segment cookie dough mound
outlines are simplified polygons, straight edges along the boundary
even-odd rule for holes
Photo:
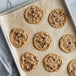
[[[69,76],[76,76],[76,59],[72,59],[74,60],[71,60],[67,67],[67,69]]]
[[[39,60],[38,60],[37,56],[34,55],[34,54],[26,52],[26,53],[23,54],[20,58],[20,63],[23,70],[29,72],[36,68],[38,64]]]
[[[44,51],[48,49],[50,45],[51,41],[51,40],[50,36],[46,33],[42,31],[37,33],[36,33],[33,39],[33,41],[35,48],[41,51]]]
[[[56,9],[52,11],[49,15],[48,20],[50,25],[56,28],[60,28],[63,27],[66,21],[66,14],[64,10],[62,9]]]
[[[62,60],[60,56],[56,54],[52,53],[53,54],[49,54],[44,57],[43,61],[43,65],[46,71],[47,70],[49,72],[54,72],[59,70],[62,64]]]
[[[27,41],[28,40],[28,36],[25,30],[21,28],[16,28],[12,29],[9,35],[11,43],[17,48],[19,48],[23,46]]]
[[[62,50],[67,53],[73,52],[76,51],[76,36],[75,35],[67,34],[62,37],[61,38],[59,42],[59,45]]]
[[[24,15],[24,19],[25,17],[26,21],[32,24],[34,24],[38,23],[42,20],[43,16],[43,11],[40,7],[33,5],[29,7],[25,10]]]

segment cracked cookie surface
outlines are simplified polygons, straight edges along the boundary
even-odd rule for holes
[[[27,41],[28,39],[28,35],[24,29],[20,28],[16,28],[12,29],[9,35],[11,43],[17,48],[19,48],[23,46]]]
[[[54,9],[49,15],[48,20],[49,24],[54,27],[56,28],[60,28],[64,26],[66,21],[67,16],[66,15],[65,11],[62,9]]]
[[[53,54],[49,53],[51,54],[46,55],[43,60],[43,65],[46,71],[47,70],[49,72],[54,72],[59,70],[62,64],[62,60],[60,56],[56,54],[52,53]]]
[[[76,59],[72,59],[74,60],[71,60],[67,67],[67,69],[69,76],[76,76]]]
[[[37,33],[36,33],[33,39],[33,43],[36,49],[41,50],[39,51],[44,51],[48,49],[50,45],[51,41],[51,40],[50,36],[46,33],[42,31]]]
[[[32,24],[34,24],[38,23],[42,20],[43,16],[43,10],[39,7],[35,5],[33,5],[27,8],[26,9],[24,13],[24,17],[26,21]]]
[[[64,52],[68,53],[76,51],[76,36],[75,35],[67,34],[63,36],[62,36],[59,42],[59,46]]]
[[[39,60],[38,61],[38,57],[31,53],[27,52],[23,54],[20,58],[20,63],[23,70],[29,72],[36,68],[38,64]]]

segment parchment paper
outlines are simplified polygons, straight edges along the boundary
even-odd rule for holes
[[[19,63],[17,64],[20,71],[22,75],[23,76],[57,76],[55,75],[60,76],[68,76],[67,71],[67,66],[70,60],[75,59],[76,57],[76,52],[70,53],[66,53],[62,51],[59,47],[59,43],[58,45],[59,40],[61,37],[62,36],[66,34],[75,34],[74,31],[73,24],[71,22],[69,17],[68,16],[67,21],[64,27],[58,29],[56,28],[51,27],[48,22],[48,16],[50,12],[54,9],[59,8],[65,9],[66,10],[64,6],[63,0],[41,0],[37,2],[29,5],[20,9],[15,11],[15,12],[10,13],[2,17],[1,16],[2,27],[5,30],[6,34],[7,38],[8,36],[8,41],[10,41],[9,36],[9,34],[12,28],[13,29],[15,27],[23,27],[27,30],[29,37],[29,39],[26,45],[19,49],[15,48],[11,43],[11,45],[13,49],[10,51],[16,56],[14,57],[18,60],[15,62]],[[26,7],[27,9],[27,7],[32,5],[34,4],[40,7],[44,10],[44,16],[42,21],[38,24],[29,24],[24,18],[24,12]],[[21,55],[26,52],[28,52],[26,51],[31,52],[39,57],[39,64],[36,69],[35,69],[30,72],[25,72],[21,69],[19,60]],[[43,67],[43,58],[49,53],[55,53],[61,56],[63,61],[63,63],[59,71],[55,72],[51,72],[51,73],[46,71]],[[45,51],[38,51],[33,45],[32,41],[33,37],[35,34],[36,33],[40,31],[43,31],[49,33],[50,36],[52,40],[52,45],[50,45],[49,49]]]

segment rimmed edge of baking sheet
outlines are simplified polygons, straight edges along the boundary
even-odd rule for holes
[[[14,7],[9,9],[2,12],[0,12],[0,16],[5,15],[3,14],[7,14],[16,10],[28,5],[29,4],[39,1],[40,0],[29,0],[24,3],[22,3]]]
[[[20,67],[17,62],[18,59],[14,56],[16,56],[14,52],[14,51],[11,50],[15,50],[16,49],[12,48],[12,46],[9,40],[4,28],[6,27],[0,26],[4,35],[5,38],[8,46],[11,51],[9,52],[11,52],[12,55],[15,63],[19,72],[20,76],[23,76],[21,70],[19,69]],[[0,16],[2,16],[9,13],[21,8],[22,8],[32,3],[39,1],[40,0],[32,0],[30,1],[31,0],[27,1],[27,2],[20,5],[16,7],[6,11],[2,13],[0,13]],[[0,24],[1,25],[2,25],[1,21]]]

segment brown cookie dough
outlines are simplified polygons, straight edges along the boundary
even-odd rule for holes
[[[37,33],[36,33],[33,39],[33,43],[36,49],[41,50],[39,51],[44,51],[48,49],[50,45],[51,41],[51,40],[50,36],[46,33],[42,31]]]
[[[59,42],[59,45],[62,50],[67,53],[69,53],[75,51],[76,51],[76,36],[75,35],[67,34],[63,36],[62,36]]]
[[[33,5],[29,7],[25,10],[24,15],[24,19],[25,17],[26,21],[32,24],[34,24],[38,23],[42,20],[43,16],[43,11],[40,7]]]
[[[72,59],[74,60],[71,60],[67,67],[67,69],[69,76],[76,76],[76,59]]]
[[[44,57],[43,61],[43,65],[46,71],[47,70],[49,72],[54,72],[59,70],[62,64],[62,60],[60,56],[56,54],[52,53],[53,54],[49,54]]]
[[[20,58],[20,63],[23,70],[29,72],[36,68],[38,64],[39,60],[38,60],[37,56],[34,55],[34,54],[26,52],[26,53],[23,54]]]
[[[11,43],[17,48],[19,48],[23,46],[27,41],[28,40],[28,36],[26,32],[26,31],[21,28],[15,28],[13,29],[12,29],[9,35]]]
[[[50,25],[56,28],[58,28],[63,27],[66,21],[66,14],[64,10],[60,9],[56,9],[52,11],[49,15],[48,20]]]

